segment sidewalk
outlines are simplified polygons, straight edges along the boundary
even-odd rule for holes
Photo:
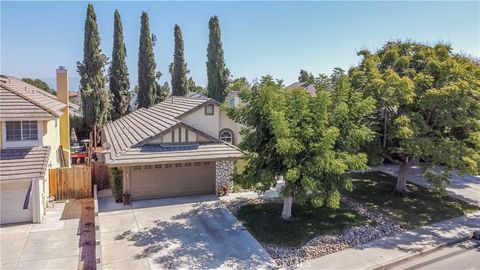
[[[480,206],[480,176],[465,175],[461,176],[455,173],[452,173],[451,182],[448,184],[447,189],[448,192],[451,197],[464,201],[468,203],[473,204]],[[408,177],[408,181],[423,187],[430,188],[431,186],[430,182],[429,182],[422,177],[420,168],[416,166],[409,170]],[[398,173],[398,165],[392,164],[386,164],[384,165],[376,166],[371,168],[370,170],[377,170],[396,177]]]
[[[413,230],[380,239],[361,245],[305,262],[297,265],[296,269],[373,269],[411,256],[429,251],[437,247],[451,243],[462,239],[471,236],[474,230],[480,229],[480,211],[475,213],[440,222]]]

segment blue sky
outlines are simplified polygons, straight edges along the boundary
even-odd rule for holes
[[[151,32],[157,36],[157,44],[154,50],[158,68],[164,75],[160,81],[170,80],[167,66],[173,61],[173,26],[178,23],[183,31],[185,46],[185,55],[191,75],[197,83],[204,85],[206,81],[206,51],[208,40],[208,19],[214,15],[219,15],[226,63],[234,78],[244,76],[251,80],[267,74],[284,79],[286,84],[294,82],[301,68],[316,73],[329,73],[336,66],[346,69],[360,61],[355,52],[364,48],[375,50],[387,41],[394,39],[408,39],[432,43],[440,41],[451,43],[455,51],[480,58],[480,2],[410,2],[93,2],[96,11],[101,37],[101,46],[104,53],[110,57],[113,37],[113,15],[115,8],[121,12],[128,56],[127,61],[131,78],[132,87],[137,84],[137,56],[141,11],[149,12]],[[56,66],[63,65],[69,69],[72,78],[70,89],[79,89],[75,62],[82,59],[83,31],[87,2],[9,2],[1,1],[1,73],[19,77],[28,77],[45,79],[54,87],[53,79]]]

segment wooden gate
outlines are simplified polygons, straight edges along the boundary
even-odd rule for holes
[[[90,167],[84,166],[75,166],[70,168],[61,168],[49,169],[49,187],[50,195],[54,197],[56,200],[61,199],[73,199],[92,198],[92,188],[91,171]]]

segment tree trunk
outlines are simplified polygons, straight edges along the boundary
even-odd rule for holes
[[[283,220],[289,220],[291,217],[291,210],[293,198],[291,197],[284,197],[284,200],[282,213],[281,215]]]
[[[407,187],[407,174],[410,168],[410,165],[408,161],[406,162],[401,164],[398,171],[398,174],[396,182],[395,190],[395,194],[400,195],[404,195],[408,192]]]

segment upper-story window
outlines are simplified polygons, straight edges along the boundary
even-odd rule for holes
[[[205,115],[214,115],[214,105],[208,105],[206,106],[205,107]]]
[[[6,141],[38,141],[38,125],[37,121],[6,121],[5,125],[6,129]]]
[[[233,132],[231,130],[227,129],[224,129],[220,131],[219,136],[220,140],[225,141],[225,142],[233,144],[234,143]]]

